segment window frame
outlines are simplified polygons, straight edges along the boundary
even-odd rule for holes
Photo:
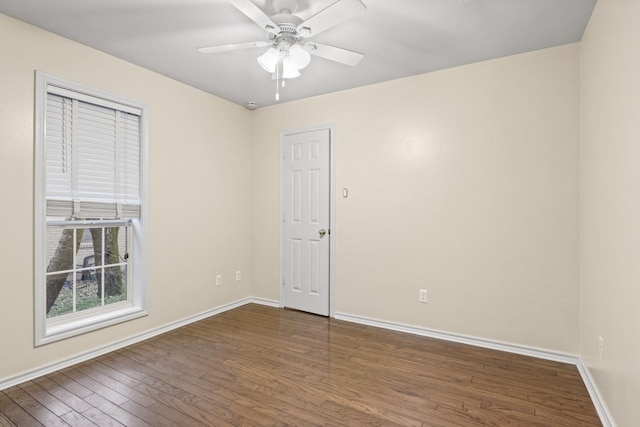
[[[34,140],[35,147],[34,184],[34,343],[36,347],[148,315],[149,309],[148,284],[149,270],[149,243],[148,138],[149,107],[144,103],[101,90],[93,88],[36,70],[35,75],[35,106]],[[127,304],[117,303],[90,309],[87,313],[78,313],[47,319],[46,306],[46,230],[47,226],[46,205],[46,157],[45,124],[48,90],[49,85],[68,90],[72,96],[98,98],[115,109],[119,107],[139,109],[140,113],[140,195],[141,201],[139,218],[130,220],[132,239],[131,264],[132,269],[131,286]],[[93,221],[99,228],[101,221]],[[87,221],[78,220],[78,226]]]

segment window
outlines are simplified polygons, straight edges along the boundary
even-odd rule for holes
[[[146,107],[140,103],[89,88],[47,74],[36,72],[35,255],[35,343],[40,345],[142,316],[147,314],[147,248],[148,234],[146,183]]]

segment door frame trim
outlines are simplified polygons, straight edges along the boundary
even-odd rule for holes
[[[330,136],[329,140],[330,146],[330,161],[329,182],[330,193],[329,197],[330,211],[329,227],[330,231],[329,264],[329,317],[335,317],[334,297],[335,293],[335,251],[337,234],[336,225],[336,135],[336,124],[334,122],[325,124],[300,128],[287,129],[280,132],[280,145],[279,149],[280,163],[280,188],[279,237],[280,255],[279,278],[278,289],[279,287],[279,307],[284,308],[284,295],[283,291],[284,273],[284,228],[282,219],[285,211],[284,202],[285,165],[283,161],[284,149],[284,141],[287,136],[295,134],[327,129],[329,130]]]

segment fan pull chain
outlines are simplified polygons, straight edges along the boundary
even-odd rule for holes
[[[279,93],[279,86],[280,88],[279,81],[280,77],[279,68],[279,60],[276,64],[276,91],[275,100],[278,101],[279,101],[280,98]]]

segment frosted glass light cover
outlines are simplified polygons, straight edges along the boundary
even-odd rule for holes
[[[311,57],[309,53],[298,44],[295,44],[289,48],[289,54],[295,65],[298,70],[305,68],[310,62]]]
[[[280,56],[280,52],[272,46],[262,55],[257,58],[258,64],[266,71],[270,73],[274,73],[276,65]]]
[[[290,79],[298,77],[301,75],[298,70],[293,60],[290,55],[286,55],[283,59],[283,69],[282,78],[286,79]]]

